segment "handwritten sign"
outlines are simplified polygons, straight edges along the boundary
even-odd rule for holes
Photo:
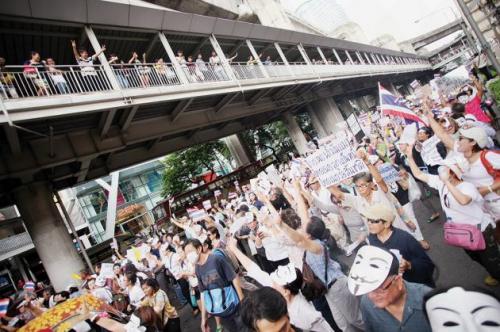
[[[381,174],[382,177],[386,183],[392,183],[400,180],[399,172],[394,168],[394,166],[389,163],[385,163],[383,164],[378,166],[378,169]]]
[[[307,157],[306,161],[314,174],[319,179],[321,184],[326,187],[336,184],[343,180],[353,176],[359,173],[369,171],[362,160],[356,157],[354,150],[347,139],[338,139],[328,144],[323,146],[313,154]]]
[[[221,196],[222,194],[221,190],[215,190],[214,192],[214,196],[217,197]]]
[[[431,166],[438,165],[442,163],[443,159],[439,153],[436,146],[440,141],[438,137],[435,135],[433,136],[422,143],[421,156],[424,163]]]

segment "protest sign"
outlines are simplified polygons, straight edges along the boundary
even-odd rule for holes
[[[106,279],[110,278],[111,280],[114,276],[113,268],[113,264],[111,263],[102,263],[101,265],[101,269],[99,275],[104,278]]]
[[[417,130],[416,123],[411,123],[413,124],[408,125],[404,128],[403,132],[398,142],[400,144],[414,144],[416,139],[417,134]]]
[[[421,154],[422,159],[424,163],[431,166],[438,165],[442,163],[443,159],[439,153],[436,146],[440,141],[438,137],[435,135],[433,136],[422,143]]]
[[[319,179],[321,184],[326,187],[336,184],[343,180],[362,172],[368,171],[367,167],[361,159],[357,158],[352,147],[347,139],[338,139],[328,144],[323,146],[317,151],[305,159],[307,163],[316,177]]]
[[[217,197],[221,196],[222,194],[221,190],[215,190],[214,192],[214,196]]]
[[[351,113],[347,119],[347,122],[352,133],[354,135],[358,134],[362,130],[354,113]]]
[[[274,165],[270,165],[265,169],[268,178],[271,183],[278,186],[282,185],[281,177],[280,176],[278,171]]]
[[[212,208],[210,200],[206,200],[202,202],[202,204],[205,210],[210,210]]]
[[[400,180],[399,172],[395,169],[393,165],[389,163],[385,163],[377,167],[382,177],[386,183],[392,183]]]

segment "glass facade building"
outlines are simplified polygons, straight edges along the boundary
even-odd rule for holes
[[[120,172],[117,210],[119,210],[133,204],[138,204],[143,205],[149,214],[153,207],[162,199],[161,192],[161,183],[164,166],[160,161],[156,160]],[[89,226],[90,236],[94,241],[94,244],[102,242],[104,239],[106,219],[108,192],[94,181],[89,182],[75,187],[76,196],[82,212]],[[109,182],[110,178],[103,178],[104,181]]]

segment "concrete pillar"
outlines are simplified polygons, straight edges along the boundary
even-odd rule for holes
[[[84,267],[82,260],[74,245],[71,237],[58,211],[53,198],[53,194],[48,183],[42,182],[32,184],[20,187],[15,192],[16,205],[32,239],[38,254],[48,275],[50,280],[56,291],[63,291],[73,279],[71,277],[73,273],[79,273]]]
[[[313,124],[314,128],[321,126],[326,136],[333,134],[337,131],[337,124],[345,120],[344,119],[335,101],[331,98],[325,98],[317,101],[312,102],[311,106],[317,118],[318,118],[319,123],[317,126],[314,122],[315,120],[311,117]]]
[[[364,96],[359,96],[361,97],[356,98],[356,101],[359,107],[362,112],[367,112],[369,111],[369,107],[364,98]]]
[[[282,120],[287,130],[289,135],[291,138],[293,143],[299,154],[304,155],[308,150],[307,145],[307,141],[302,131],[294,117],[291,113],[288,112],[283,114]]]
[[[327,137],[328,135],[327,131],[323,126],[321,119],[320,111],[316,109],[310,103],[306,105],[307,111],[310,117],[312,124],[318,135],[321,138]]]
[[[230,152],[233,159],[235,160],[236,166],[238,168],[249,164],[253,158],[250,157],[246,148],[245,149],[245,144],[238,135],[235,134],[230,136],[223,138],[224,143],[226,144]]]

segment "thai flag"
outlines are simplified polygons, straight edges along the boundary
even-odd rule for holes
[[[0,299],[0,317],[2,317],[6,316],[8,310],[8,306],[9,306],[10,301],[7,297],[7,299]]]
[[[26,282],[24,286],[24,290],[30,292],[34,292],[35,290],[35,283],[31,281],[27,281],[29,282]]]
[[[407,124],[414,122],[420,123],[427,126],[427,123],[418,116],[410,109],[406,107],[406,106],[400,98],[395,96],[379,84],[379,89],[380,107],[382,114],[387,116],[390,115],[403,118]]]
[[[188,213],[188,214],[193,221],[198,221],[204,219],[207,215],[206,211],[205,210],[201,210],[195,207],[191,208],[188,208],[186,209]]]

